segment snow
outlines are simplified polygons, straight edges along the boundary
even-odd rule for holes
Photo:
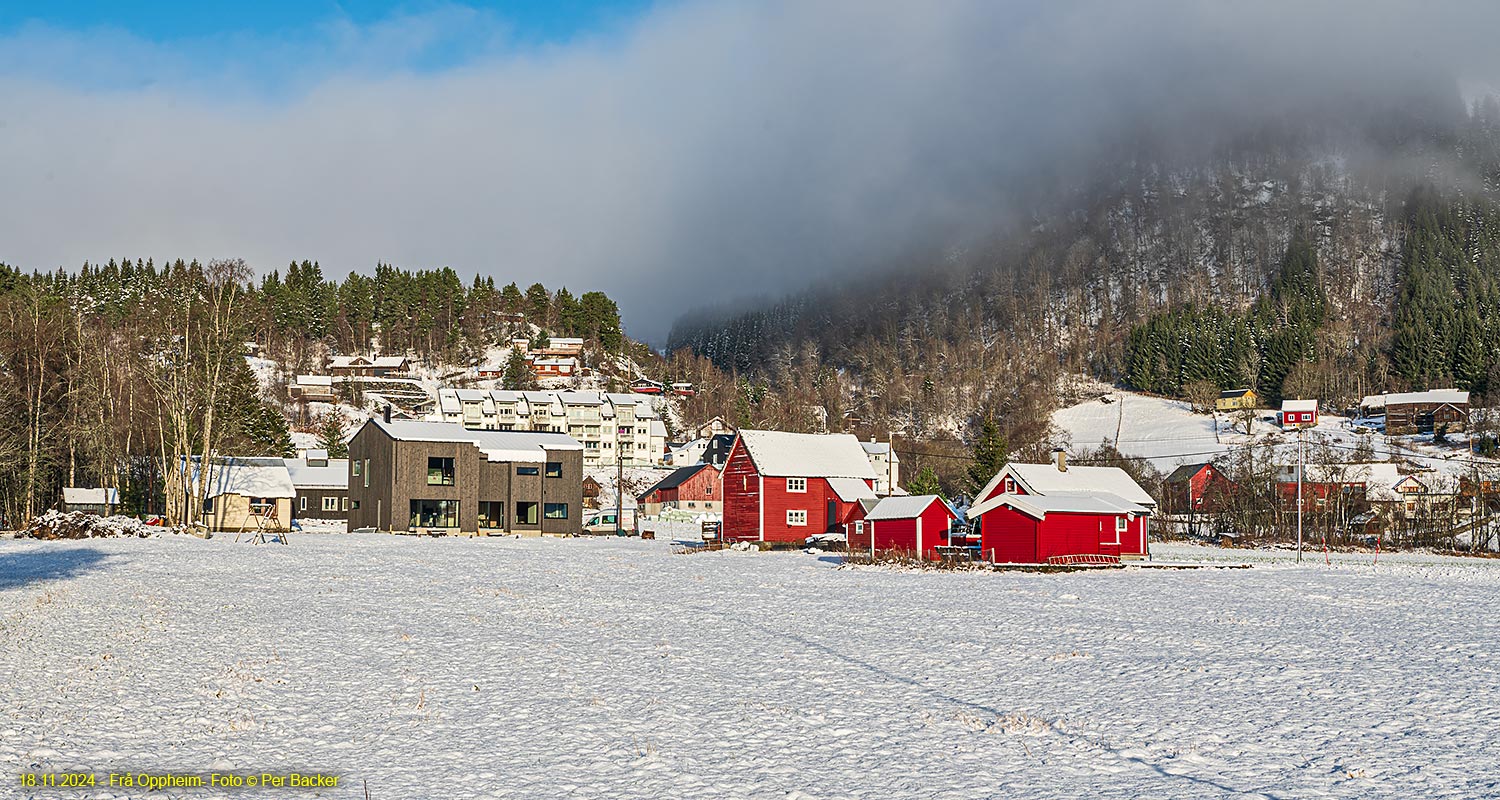
[[[923,513],[935,502],[943,503],[942,499],[936,495],[915,495],[911,496],[896,496],[883,498],[867,513],[866,519],[875,521],[891,519],[912,519],[918,517]]]
[[[393,420],[389,422],[376,417],[370,423],[379,427],[394,439],[404,441],[472,443],[492,462],[541,462],[546,460],[546,451],[583,450],[584,445],[566,434],[528,431],[503,431],[467,428],[455,423],[408,420]]]
[[[1361,402],[1361,409],[1383,408],[1387,405],[1430,403],[1463,405],[1469,403],[1469,392],[1452,389],[1437,389],[1425,391],[1365,396]]]
[[[776,476],[873,479],[877,477],[858,438],[848,434],[807,434],[757,430],[740,430],[739,436],[760,473],[767,476]]]
[[[307,458],[283,459],[294,487],[301,489],[322,488],[347,489],[349,485],[349,462],[348,458],[338,459],[327,459],[327,450],[310,451]],[[322,459],[327,463],[320,465],[308,462],[319,460],[312,454],[322,452]]]
[[[1215,432],[1215,420],[1212,416],[1193,413],[1188,403],[1120,391],[1116,391],[1113,402],[1088,401],[1057,411],[1053,417],[1053,424],[1067,434],[1074,446],[1093,448],[1112,443],[1123,455],[1149,458],[1155,467],[1165,472],[1188,461],[1203,461],[1226,452],[1230,449],[1219,442]]]
[[[863,499],[875,499],[876,495],[873,489],[863,480],[856,478],[829,478],[827,481],[831,490],[844,502],[851,503]]]
[[[1256,563],[1252,569],[1121,569],[1052,574],[838,568],[836,557],[799,553],[715,552],[673,556],[670,543],[614,539],[438,539],[355,534],[293,537],[288,547],[175,537],[54,542],[0,539],[0,766],[15,797],[17,772],[66,770],[327,771],[342,775],[339,788],[304,797],[390,797],[858,798],[1472,798],[1496,795],[1500,750],[1487,745],[1500,722],[1500,681],[1494,680],[1500,621],[1485,612],[1500,589],[1500,562],[1413,555],[1351,556],[1292,565],[1289,553],[1157,546],[1159,560]],[[34,797],[80,797],[51,788]]]
[[[209,485],[204,494],[209,497],[233,494],[249,497],[276,498],[293,498],[296,493],[287,467],[283,459],[266,457],[232,457],[213,460],[208,471]],[[194,463],[194,481],[198,479],[199,466]]]

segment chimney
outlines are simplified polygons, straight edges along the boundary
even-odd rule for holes
[[[1067,472],[1066,453],[1064,449],[1060,448],[1056,448],[1052,452],[1056,468],[1060,472]]]
[[[875,435],[871,435],[869,438],[869,442],[872,443],[877,443],[878,439]]]
[[[385,423],[390,423],[392,418],[392,404],[386,403],[383,409],[383,418]]]

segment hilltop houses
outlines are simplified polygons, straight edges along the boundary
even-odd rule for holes
[[[403,356],[382,356],[376,357],[355,355],[353,356],[337,356],[332,358],[328,367],[329,375],[346,377],[404,377],[410,372],[410,360]]]
[[[1464,431],[1469,427],[1470,392],[1453,389],[1436,389],[1426,391],[1373,395],[1364,397],[1360,405],[1361,415],[1368,417],[1385,417],[1385,433],[1392,435],[1407,435],[1433,432],[1440,428],[1450,431]]]
[[[731,541],[800,542],[815,534],[844,532],[843,524],[860,500],[876,500],[873,486],[877,476],[857,437],[846,434],[804,434],[757,430],[740,430],[723,469],[724,519],[724,538]]]
[[[1291,399],[1283,401],[1279,416],[1280,425],[1284,429],[1295,429],[1316,427],[1318,423],[1319,411],[1319,405],[1316,399]]]
[[[981,558],[998,563],[1068,563],[1078,561],[1109,561],[1146,556],[1149,520],[1156,501],[1125,472],[1117,467],[1068,466],[1065,454],[1057,450],[1053,464],[1008,464],[981,490],[966,516],[979,527]]]
[[[1259,404],[1259,398],[1252,388],[1244,388],[1222,391],[1215,401],[1215,411],[1233,411],[1257,408]]]

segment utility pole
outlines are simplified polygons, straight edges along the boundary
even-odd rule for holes
[[[1303,438],[1304,428],[1298,427],[1298,443],[1297,494],[1297,562],[1301,563],[1303,556],[1303,477],[1305,469],[1305,460],[1303,444]]]
[[[623,482],[623,459],[620,452],[620,449],[616,446],[615,453],[617,464],[617,481],[616,485],[617,505],[617,512],[615,518],[615,535],[618,537],[622,535],[623,501],[623,493],[624,489]]]

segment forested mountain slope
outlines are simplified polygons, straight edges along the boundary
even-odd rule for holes
[[[1493,241],[1500,181],[1500,107],[1490,98],[1465,111],[1424,108],[1421,114],[1387,116],[1356,130],[1287,124],[1264,128],[1190,161],[1166,155],[1101,163],[1091,184],[1058,195],[989,238],[835,285],[820,286],[755,311],[685,319],[674,328],[668,350],[686,349],[746,378],[719,406],[747,422],[825,423],[789,410],[821,405],[829,427],[897,434],[913,442],[971,438],[978,420],[994,415],[1014,446],[1042,443],[1061,374],[1077,372],[1175,396],[1201,381],[1223,388],[1254,383],[1276,398],[1284,388],[1342,402],[1363,392],[1449,382],[1485,391],[1500,350],[1493,305],[1500,264]],[[774,395],[774,410],[743,401]]]

